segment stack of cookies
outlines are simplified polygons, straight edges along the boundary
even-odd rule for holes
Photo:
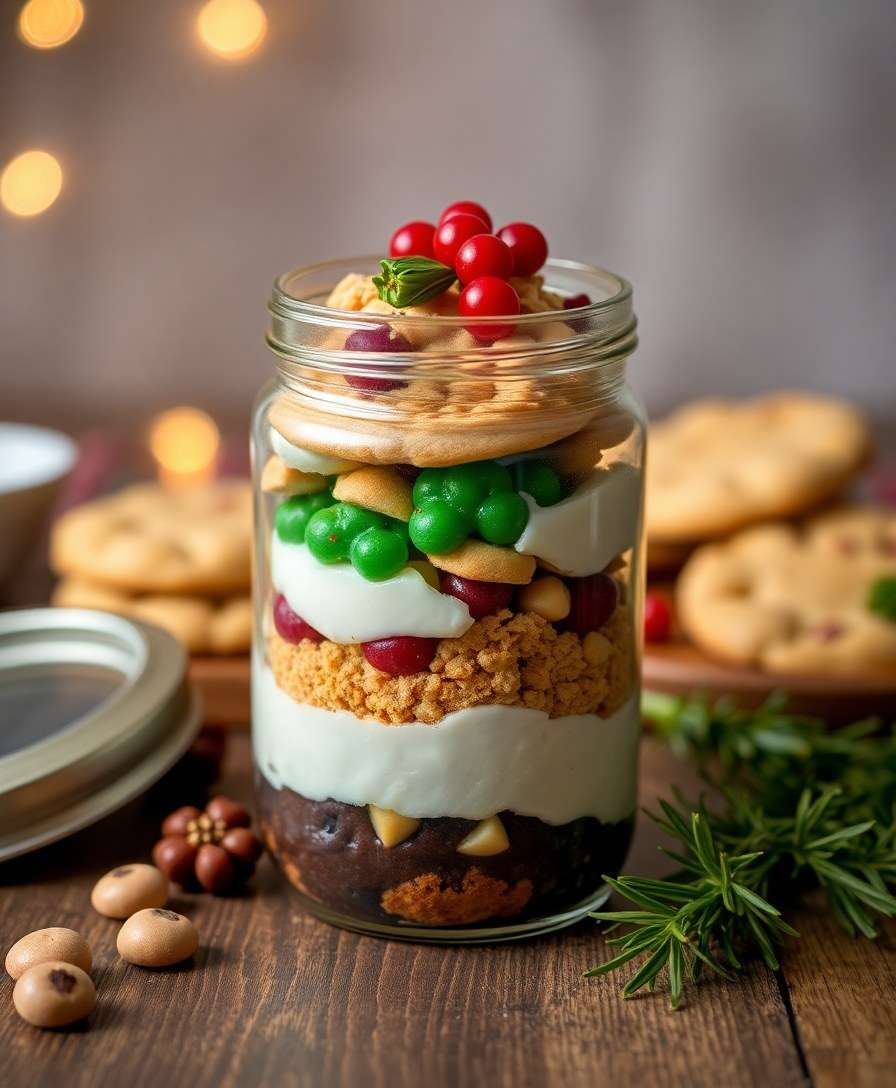
[[[870,428],[852,406],[837,400],[807,393],[782,393],[740,402],[700,400],[653,426],[649,455],[647,513],[649,562],[653,573],[684,564],[675,588],[677,618],[684,632],[704,652],[717,659],[782,675],[861,677],[896,676],[896,510],[857,506],[833,508],[869,461],[871,446]]]
[[[250,484],[243,481],[222,481],[183,491],[170,491],[157,484],[138,484],[108,497],[78,506],[55,522],[51,539],[51,567],[60,578],[52,599],[59,606],[97,608],[141,619],[168,630],[183,643],[191,654],[234,654],[247,652],[251,643],[252,617],[250,590],[252,534],[252,508]]]

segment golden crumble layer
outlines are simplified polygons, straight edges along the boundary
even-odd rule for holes
[[[502,611],[477,621],[462,637],[439,640],[437,651],[428,669],[408,676],[391,677],[367,663],[360,646],[306,640],[292,645],[273,633],[269,642],[270,661],[278,685],[297,701],[328,709],[348,710],[360,717],[392,724],[412,722],[436,723],[451,712],[479,705],[516,705],[543,711],[553,718],[592,712],[606,718],[625,703],[632,690],[633,674],[630,627],[625,611],[619,607],[604,627],[583,637],[571,632],[561,632],[535,613]]]
[[[533,886],[529,879],[523,879],[511,885],[502,880],[490,877],[474,866],[465,873],[461,888],[453,888],[436,873],[427,873],[389,889],[380,897],[383,910],[409,921],[427,925],[445,925],[468,924],[491,918],[512,916],[521,912],[532,896]]]

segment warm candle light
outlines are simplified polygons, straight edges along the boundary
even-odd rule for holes
[[[178,407],[163,412],[152,421],[149,433],[149,443],[151,451],[158,465],[159,476],[166,485],[179,488],[200,483],[210,479],[213,473],[220,440],[219,430],[214,420],[203,411],[190,407]]]
[[[20,11],[18,23],[19,34],[26,43],[36,48],[47,49],[58,47],[73,38],[80,28],[84,19],[84,11],[80,0],[29,0]]]
[[[25,217],[40,214],[53,204],[61,192],[63,176],[61,166],[54,156],[45,151],[34,149],[20,154],[6,165],[0,178],[0,201],[11,214]]]
[[[266,35],[267,19],[264,11],[256,0],[210,0],[200,10],[197,20],[197,32],[202,43],[211,51],[221,57],[230,60],[244,59],[258,48]]]

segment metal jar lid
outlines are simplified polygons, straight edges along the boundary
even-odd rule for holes
[[[42,608],[0,612],[0,862],[67,836],[118,809],[155,783],[187,749],[200,728],[199,700],[186,681],[187,660],[184,649],[172,636],[153,626],[102,612],[78,609]]]

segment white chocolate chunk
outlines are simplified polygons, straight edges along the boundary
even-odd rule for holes
[[[349,471],[360,466],[358,462],[337,458],[322,454],[293,445],[272,426],[270,430],[270,440],[272,449],[288,467],[297,469],[303,472],[330,475]]]
[[[495,815],[483,820],[461,841],[457,848],[457,852],[467,855],[480,857],[497,855],[509,849],[510,845],[505,829],[499,817]]]
[[[390,809],[383,808],[370,804],[368,810],[370,820],[376,834],[384,847],[389,848],[396,846],[407,839],[417,830],[421,821],[416,818],[404,816]]]

